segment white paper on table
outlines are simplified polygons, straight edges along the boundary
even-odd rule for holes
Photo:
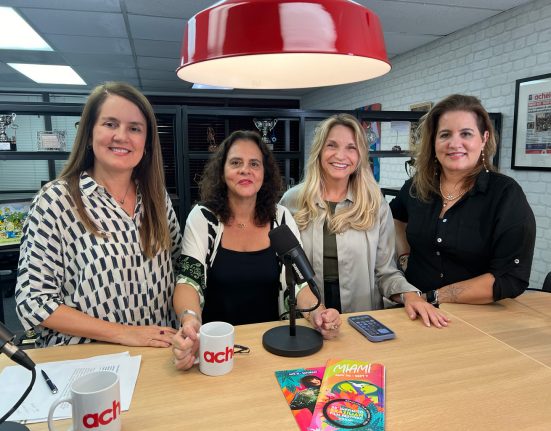
[[[129,409],[141,362],[141,356],[130,356],[128,352],[97,356],[84,359],[52,362],[37,364],[36,369],[37,376],[33,388],[21,406],[10,416],[9,420],[29,423],[46,421],[51,404],[57,399],[69,395],[71,383],[78,377],[95,371],[108,370],[116,372],[119,376],[121,393],[121,408],[124,412]],[[16,403],[30,383],[31,377],[30,371],[20,366],[11,366],[5,368],[0,375],[0,411],[4,414]],[[64,419],[71,416],[71,404],[62,402],[55,410],[54,419]],[[41,369],[45,371],[60,391],[53,395],[41,374]]]

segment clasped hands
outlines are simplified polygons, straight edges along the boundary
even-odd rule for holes
[[[172,340],[173,345],[172,347],[174,355],[174,363],[177,369],[182,370],[186,370],[190,368],[194,365],[199,345],[199,338],[198,333],[201,325],[198,319],[193,316],[186,316],[181,327]],[[341,318],[339,312],[334,309],[315,309],[308,317],[310,322],[322,335],[326,339],[334,338],[339,334],[339,330],[341,323]]]

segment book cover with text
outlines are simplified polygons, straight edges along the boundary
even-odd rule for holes
[[[289,406],[301,431],[306,431],[311,422],[312,414],[314,410],[321,385],[325,367],[315,367],[311,368],[301,368],[297,369],[276,371],[275,374],[280,387]]]
[[[339,430],[372,431],[383,431],[385,414],[384,404],[385,372],[385,367],[381,364],[349,360],[330,359],[327,363],[317,401],[308,431],[335,431]]]

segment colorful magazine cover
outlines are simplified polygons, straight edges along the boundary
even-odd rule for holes
[[[322,381],[325,367],[316,367],[312,368],[304,368],[289,370],[276,371],[275,374],[285,398],[290,408],[301,431],[307,431],[310,424]]]
[[[331,359],[327,362],[322,384],[316,405],[308,431],[335,431],[339,430],[372,431],[384,431],[384,404],[385,368],[381,364],[348,360]]]

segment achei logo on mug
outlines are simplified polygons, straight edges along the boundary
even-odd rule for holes
[[[112,408],[109,408],[99,413],[92,413],[86,414],[82,417],[83,425],[89,429],[98,428],[99,426],[106,425],[116,419],[119,414],[120,417],[121,409],[120,402],[114,399],[112,403]]]
[[[228,346],[224,351],[217,352],[205,351],[203,355],[204,360],[209,363],[223,363],[228,361],[232,359],[234,354],[234,349]]]

